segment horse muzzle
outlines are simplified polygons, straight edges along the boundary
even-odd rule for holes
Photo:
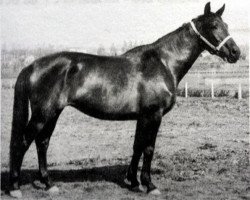
[[[232,42],[230,46],[230,44],[226,45],[221,49],[222,51],[218,54],[220,54],[219,56],[225,61],[229,62],[230,63],[235,63],[239,60],[241,53],[241,52],[238,46],[233,42],[233,45]]]

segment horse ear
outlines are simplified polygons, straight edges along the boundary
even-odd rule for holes
[[[217,15],[222,16],[223,13],[225,9],[225,3],[216,13]]]
[[[211,11],[210,2],[208,2],[205,6],[204,11],[204,15],[208,15]]]

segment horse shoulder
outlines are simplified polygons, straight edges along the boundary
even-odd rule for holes
[[[173,105],[175,101],[175,91],[173,78],[171,77],[171,73],[167,70],[161,61],[157,51],[153,50],[152,50],[145,52],[142,56],[141,66],[143,75],[143,83],[141,89],[142,98],[143,106],[145,107],[149,107],[162,108],[164,111],[170,109]]]

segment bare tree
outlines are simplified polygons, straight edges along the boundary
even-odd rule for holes
[[[97,50],[97,55],[105,55],[106,53],[104,46],[102,44],[100,45],[99,46]]]
[[[110,48],[110,55],[115,56],[117,55],[117,50],[114,44],[115,43],[113,43]]]

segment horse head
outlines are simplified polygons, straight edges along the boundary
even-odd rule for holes
[[[236,63],[240,56],[240,50],[230,35],[228,31],[228,26],[222,19],[222,15],[225,9],[225,4],[217,11],[215,13],[211,12],[210,3],[210,2],[205,5],[204,14],[191,21],[191,24],[193,29],[199,37],[203,47],[212,54],[215,54],[230,63]]]

